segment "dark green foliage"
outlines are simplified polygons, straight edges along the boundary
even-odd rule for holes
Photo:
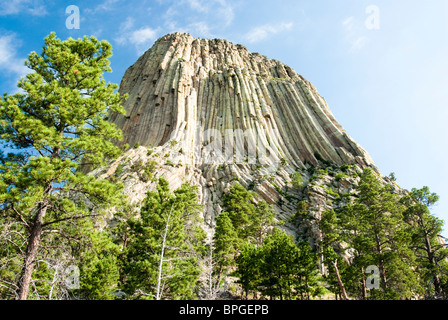
[[[157,161],[152,160],[148,160],[144,165],[142,160],[140,160],[131,165],[131,170],[132,170],[137,173],[138,176],[141,181],[146,182],[147,182],[153,179],[153,174],[158,165]]]
[[[296,228],[300,228],[302,231],[301,237],[304,238],[311,236],[309,233],[310,231],[310,222],[314,221],[315,220],[313,216],[309,213],[310,204],[304,200],[298,201],[296,214],[295,212],[288,221],[293,224]]]
[[[148,160],[143,169],[143,171],[140,175],[140,179],[145,182],[149,182],[148,181],[153,179],[153,175],[158,164],[157,162],[153,160]]]
[[[249,217],[250,223],[247,228],[249,242],[254,244],[258,246],[262,244],[263,240],[269,233],[274,223],[275,219],[275,213],[272,207],[266,201],[262,200],[258,202],[258,203],[253,214]]]
[[[148,299],[191,299],[196,297],[200,272],[198,261],[204,253],[205,248],[203,242],[205,235],[199,224],[198,210],[199,206],[195,188],[187,184],[183,185],[172,194],[170,193],[167,181],[161,178],[157,186],[157,191],[148,192],[138,219],[129,219],[127,223],[129,230],[122,276],[125,291],[131,298]]]
[[[320,287],[318,283],[317,260],[308,243],[300,242],[298,247],[294,242],[292,238],[278,229],[273,228],[275,215],[273,209],[264,201],[260,201],[255,206],[253,202],[253,195],[239,184],[235,184],[223,198],[224,211],[217,217],[214,240],[216,261],[218,266],[216,273],[226,273],[235,268],[233,275],[239,278],[236,282],[240,284],[247,299],[249,292],[256,296],[260,293],[271,298],[292,299],[300,298],[307,299],[320,293]]]
[[[346,173],[344,172],[340,172],[336,174],[335,179],[337,181],[341,180],[343,178],[347,178],[350,176]]]
[[[55,270],[65,260],[70,259],[63,248],[79,237],[80,231],[76,226],[81,225],[83,219],[98,219],[102,210],[114,205],[121,206],[120,185],[84,173],[88,169],[105,165],[109,159],[116,158],[122,151],[113,143],[121,138],[121,131],[106,119],[109,112],[125,113],[121,105],[124,98],[114,91],[119,86],[105,82],[102,72],[110,72],[109,61],[111,54],[111,45],[105,41],[99,41],[93,37],[60,41],[53,32],[47,37],[41,53],[32,52],[25,63],[34,72],[21,79],[18,85],[21,91],[12,95],[4,94],[0,101],[0,137],[3,145],[12,148],[14,152],[0,158],[0,192],[1,224],[8,227],[4,230],[4,236],[9,237],[12,231],[21,238],[7,254],[21,254],[13,259],[15,273],[20,258],[22,263],[19,279],[6,274],[10,294],[19,299],[27,299],[31,279],[35,276],[43,277],[40,283],[53,282],[51,272],[45,272],[44,261],[50,261],[50,269]],[[33,290],[33,298],[52,295],[53,290],[43,287],[42,295],[39,289]]]
[[[448,281],[448,265],[446,259],[448,256],[448,250],[445,244],[439,238],[443,225],[443,221],[432,215],[429,210],[429,207],[433,206],[439,199],[438,195],[430,192],[429,188],[426,186],[420,189],[413,188],[408,196],[401,200],[408,206],[404,213],[404,219],[409,225],[407,231],[411,237],[410,246],[415,250],[419,272],[425,287],[427,296],[447,297],[448,293],[444,287]]]
[[[221,276],[223,272],[226,272],[229,267],[233,266],[233,262],[238,250],[241,246],[241,240],[239,237],[227,212],[222,212],[216,219],[216,223],[214,239],[216,263],[217,263],[218,274]]]
[[[320,222],[320,227],[324,235],[322,244],[326,266],[331,269],[333,260],[337,259],[331,250],[335,249],[342,254],[349,248],[353,257],[348,266],[345,262],[339,264],[343,270],[341,278],[349,292],[358,298],[383,299],[401,299],[410,298],[421,294],[420,280],[414,271],[415,265],[415,254],[409,247],[411,237],[403,218],[404,207],[401,203],[398,195],[392,193],[390,186],[381,184],[379,179],[371,169],[365,169],[362,175],[357,189],[359,193],[354,202],[346,205],[339,212],[329,211],[324,213]],[[366,287],[366,279],[365,270],[370,265],[376,266],[379,270],[380,288],[368,291]],[[331,282],[335,282],[333,277]]]
[[[119,246],[114,243],[107,231],[100,231],[92,226],[85,226],[86,240],[82,243],[78,243],[74,246],[73,251],[78,263],[80,271],[80,288],[74,293],[82,298],[98,300],[108,300],[115,299],[113,292],[118,288],[119,274],[119,263],[118,259],[120,252]]]
[[[295,172],[290,176],[291,178],[291,182],[294,188],[296,188],[301,189],[303,186],[304,180],[301,174],[297,172]]]
[[[253,215],[255,211],[255,207],[252,201],[254,196],[248,191],[240,184],[236,183],[231,189],[229,193],[225,194],[223,197],[223,205],[225,212],[227,212],[232,224],[236,231],[238,235],[242,238],[247,238],[247,227],[250,221],[248,217]]]
[[[225,214],[226,219],[228,218],[237,238],[236,244],[242,244],[248,241],[253,244],[260,245],[264,237],[268,234],[270,229],[274,225],[275,215],[272,206],[268,205],[264,200],[260,200],[255,206],[253,194],[238,183],[232,187],[228,193],[223,196],[223,206],[224,210],[220,215]],[[220,236],[220,232],[216,232],[215,238]],[[236,247],[241,250],[241,245]]]
[[[262,252],[261,249],[247,243],[242,249],[240,254],[236,260],[237,269],[235,271],[233,275],[238,277],[237,283],[241,285],[245,297],[247,300],[249,292],[257,293],[259,284],[261,279],[261,256]]]
[[[220,280],[235,266],[235,260],[244,246],[250,244],[257,246],[261,245],[263,240],[269,233],[274,223],[275,215],[272,207],[267,204],[264,200],[259,201],[255,206],[252,193],[248,191],[241,185],[237,183],[230,190],[223,198],[223,203],[224,211],[217,216],[215,232],[213,240],[215,249],[214,252],[216,262],[215,273]]]
[[[317,268],[317,259],[310,246],[307,242],[300,242],[296,246],[292,237],[283,232],[278,229],[274,229],[274,232],[265,239],[263,245],[259,247],[248,245],[245,246],[236,260],[237,268],[234,274],[239,277],[239,281],[246,296],[251,291],[257,294],[258,290],[263,295],[275,299],[309,299],[314,296],[321,294],[323,290]]]

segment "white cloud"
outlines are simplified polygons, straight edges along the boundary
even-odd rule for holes
[[[140,45],[145,44],[151,41],[155,40],[155,39],[157,35],[157,31],[149,27],[145,27],[137,30],[134,30],[130,35],[129,42],[135,45]]]
[[[134,18],[130,17],[129,17],[120,25],[120,28],[122,31],[126,31],[130,30],[134,26],[135,20]]]
[[[209,11],[209,8],[206,3],[199,0],[184,0],[190,7],[192,9],[204,13]]]
[[[353,29],[354,25],[354,20],[355,20],[353,16],[352,16],[348,18],[342,22],[342,24],[345,29],[345,30],[350,31]]]
[[[235,14],[234,13],[234,8],[231,6],[226,4],[224,0],[222,3],[222,7],[219,9],[218,10],[219,15],[224,19],[224,26],[226,27],[230,25],[233,22]]]
[[[352,16],[351,16],[341,22],[344,33],[344,40],[348,43],[349,47],[349,52],[355,53],[361,51],[365,46],[368,42],[368,37],[364,35],[365,29],[364,24],[359,22]]]
[[[0,36],[0,69],[10,73],[12,73],[18,76],[22,76],[30,71],[24,64],[25,59],[21,59],[17,57],[17,49],[14,44],[18,42],[14,34],[9,34],[11,35]]]
[[[98,5],[93,9],[86,8],[84,11],[85,13],[94,14],[98,12],[110,11],[116,8],[115,4],[121,0],[105,0],[105,1]]]
[[[360,50],[365,46],[368,41],[368,38],[365,36],[359,36],[351,42],[351,44],[350,51],[355,52]]]
[[[207,37],[213,36],[213,29],[219,29],[219,33],[233,22],[235,15],[234,10],[234,6],[230,4],[227,0],[182,0],[169,6],[163,15],[164,27],[168,32],[185,32],[194,33],[196,36]],[[190,12],[195,10],[194,15],[200,14],[200,18],[192,20],[184,18],[189,15],[185,12]]]
[[[270,24],[259,26],[252,29],[245,35],[245,39],[250,43],[253,43],[261,41],[269,37],[269,36],[277,34],[283,31],[291,29],[293,27],[293,23],[292,22],[284,23],[286,22],[274,25]]]
[[[8,76],[11,82],[10,84],[13,91],[18,89],[16,86],[18,80],[22,77],[31,72],[31,70],[24,65],[25,58],[21,58],[17,57],[17,43],[19,43],[14,33],[8,35],[0,36],[0,73]]]
[[[125,45],[129,44],[134,45],[136,49],[138,54],[142,54],[144,52],[149,49],[153,41],[157,38],[160,29],[154,29],[150,27],[144,27],[137,29],[134,28],[135,22],[134,18],[129,17],[120,25],[119,32],[119,37],[115,38],[115,42],[119,45]]]
[[[199,21],[201,22],[194,23],[189,25],[188,28],[190,28],[194,30],[197,34],[203,37],[208,37],[212,36],[209,25],[205,22],[203,21]]]
[[[48,14],[45,5],[41,3],[43,1],[38,0],[0,0],[0,16],[8,15],[23,14],[30,14],[36,16],[42,16]]]

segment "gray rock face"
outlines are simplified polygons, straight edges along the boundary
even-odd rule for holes
[[[222,40],[195,39],[191,35],[176,33],[162,37],[126,71],[120,87],[120,92],[130,94],[125,106],[127,113],[126,117],[114,115],[110,118],[123,130],[125,138],[123,142],[132,146],[137,142],[145,146],[162,146],[171,139],[179,139],[183,150],[190,156],[207,142],[207,133],[214,134],[217,129],[224,143],[225,134],[242,130],[249,141],[259,141],[296,167],[304,167],[305,163],[317,164],[316,155],[337,164],[356,163],[362,166],[374,164],[368,154],[348,136],[332,115],[325,101],[311,84],[289,67],[276,60],[271,60],[257,53],[250,53],[245,47]]]
[[[370,166],[376,169],[370,156],[350,137],[336,120],[323,99],[313,85],[287,65],[256,53],[250,53],[245,47],[222,40],[196,39],[188,34],[174,33],[162,37],[127,70],[120,86],[120,93],[128,93],[129,97],[125,103],[126,115],[110,114],[110,120],[123,130],[124,139],[120,144],[129,144],[131,149],[109,167],[94,173],[106,177],[114,174],[118,165],[121,169],[118,178],[125,183],[126,191],[136,204],[143,199],[146,191],[154,187],[155,181],[142,181],[138,168],[152,161],[158,162],[155,177],[164,176],[173,190],[186,181],[199,186],[201,200],[204,207],[204,218],[212,233],[214,217],[221,211],[220,197],[237,181],[247,188],[251,189],[275,208],[279,219],[286,220],[295,213],[297,200],[305,200],[312,204],[311,210],[317,219],[323,210],[330,207],[331,197],[318,183],[307,184],[312,176],[306,169],[323,163],[332,164],[334,169],[348,163],[355,169]],[[348,193],[353,182],[347,178],[336,181],[326,173],[318,180]],[[290,175],[298,171],[305,181],[304,188],[292,188]],[[319,231],[309,224],[310,235],[311,239],[319,238]],[[299,229],[287,224],[285,228],[296,233]],[[141,147],[132,148],[138,143]]]

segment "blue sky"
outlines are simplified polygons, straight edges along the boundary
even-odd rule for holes
[[[93,35],[102,40],[108,40],[113,46],[114,55],[111,59],[113,73],[105,75],[108,81],[119,83],[126,69],[161,36],[174,31],[188,32],[197,37],[206,38],[222,38],[244,45],[250,50],[284,62],[313,83],[329,105],[336,118],[353,138],[370,153],[375,163],[384,175],[394,172],[401,187],[409,189],[426,185],[440,196],[439,204],[431,211],[448,222],[448,170],[447,161],[448,113],[448,1],[374,0],[279,0],[275,1],[253,0],[171,0],[132,1],[118,0],[82,1],[0,0],[0,92],[15,92],[17,80],[27,72],[22,63],[30,51],[41,51],[44,37],[54,30],[61,39]],[[80,29],[66,29],[66,7],[74,4],[80,9]]]

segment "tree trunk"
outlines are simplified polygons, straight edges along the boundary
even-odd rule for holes
[[[362,299],[365,300],[366,300],[367,296],[367,290],[366,283],[366,279],[363,277],[361,280],[361,289]],[[365,272],[364,268],[361,268],[361,271],[363,275]]]
[[[18,300],[26,300],[28,295],[31,278],[34,267],[38,249],[40,245],[42,230],[42,226],[43,217],[47,210],[48,204],[45,202],[40,204],[35,220],[32,227],[31,233],[28,239],[25,258],[22,268],[20,278],[18,284],[19,291],[18,296]]]
[[[377,249],[377,253],[381,256],[381,258],[379,262],[379,266],[378,266],[380,274],[381,281],[381,285],[384,293],[386,292],[387,286],[387,280],[386,276],[384,259],[382,257],[383,253],[379,236],[378,232],[375,231],[375,237]]]
[[[348,300],[348,297],[346,293],[344,285],[341,279],[337,265],[337,260],[335,260],[334,262],[333,260],[334,269],[335,267],[335,272],[337,279],[338,284],[340,288],[343,301],[344,300]]]
[[[163,238],[161,252],[158,270],[157,286],[156,291],[156,300],[160,300],[162,295],[162,285],[161,287],[162,273],[163,265],[164,253],[166,244],[166,240],[168,232],[170,219],[174,205],[172,205],[170,211],[169,215],[168,215],[164,233]]]
[[[430,239],[428,230],[422,218],[419,214],[418,218],[419,218],[418,222],[421,227],[423,228],[424,232],[424,236],[425,244],[427,255],[431,265],[437,268],[437,264],[435,258],[434,251],[432,247]],[[440,295],[442,291],[440,278],[438,274],[434,274],[433,277],[433,282],[434,288],[436,295]]]
[[[43,200],[39,203],[35,219],[33,223],[30,235],[28,239],[24,263],[23,264],[18,284],[18,300],[26,300],[29,292],[29,288],[37,254],[40,245],[43,226],[43,218],[47,211],[48,207],[48,200],[47,198],[51,193],[53,189],[53,182],[52,180],[47,184],[45,186],[43,196]],[[53,151],[51,158],[52,161],[55,158],[59,158],[60,149],[57,146]]]

